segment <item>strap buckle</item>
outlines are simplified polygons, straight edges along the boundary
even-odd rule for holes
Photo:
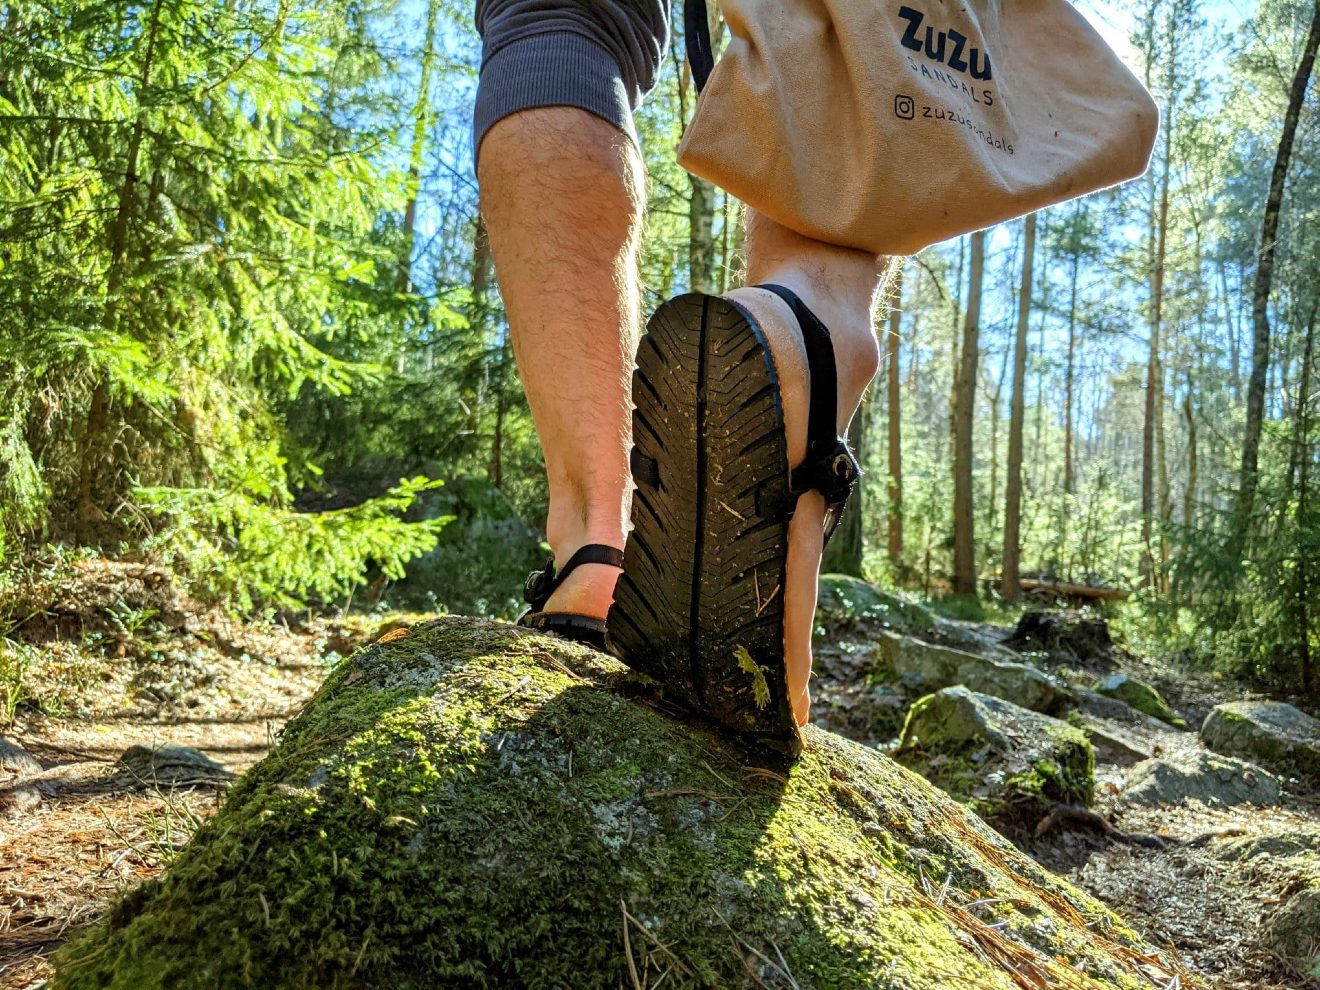
[[[555,585],[556,576],[553,557],[551,557],[543,571],[532,572],[526,580],[523,596],[525,602],[536,610],[540,610],[553,592]]]
[[[795,495],[812,490],[819,491],[831,509],[841,509],[853,491],[861,474],[861,468],[845,438],[836,438],[832,447],[809,454],[808,458],[793,472],[792,485]]]

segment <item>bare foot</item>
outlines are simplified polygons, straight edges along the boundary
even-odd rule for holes
[[[810,714],[811,644],[817,600],[818,572],[823,550],[824,498],[817,492],[803,494],[790,526],[785,588],[784,651],[788,691],[798,725],[806,725]],[[810,381],[801,331],[787,304],[766,289],[744,288],[729,292],[726,297],[746,308],[763,328],[775,362],[783,401],[790,469],[799,465],[806,455]],[[791,287],[830,329],[839,372],[838,429],[843,434],[878,366],[879,349],[871,323],[868,297],[865,308],[837,306],[808,283],[785,276],[773,280]]]

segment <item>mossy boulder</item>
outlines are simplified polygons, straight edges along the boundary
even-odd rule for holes
[[[1178,804],[1195,799],[1205,804],[1227,806],[1243,804],[1270,805],[1279,803],[1281,791],[1279,782],[1274,776],[1257,766],[1236,758],[1193,748],[1137,763],[1129,773],[1123,795],[1128,802],[1145,805]]]
[[[895,757],[1009,832],[1035,824],[1057,804],[1088,805],[1094,790],[1094,752],[1084,733],[1069,724],[993,696],[979,694],[960,686],[945,689],[918,701],[909,712]]]
[[[881,590],[863,579],[843,574],[822,574],[819,579],[818,604],[820,618],[828,624],[851,620],[867,620],[889,628],[912,632],[928,631],[934,627],[935,617],[923,607]]]
[[[1165,700],[1154,687],[1121,673],[1117,673],[1102,679],[1094,685],[1094,690],[1101,695],[1121,700],[1138,711],[1151,716],[1177,728],[1186,728],[1187,723]]]
[[[963,685],[975,692],[1011,700],[1025,708],[1051,713],[1062,709],[1072,698],[1068,689],[1049,675],[1027,664],[996,660],[943,646],[931,644],[908,636],[879,632],[875,638],[876,672],[882,676],[887,675],[902,682],[909,695],[920,692],[934,692],[949,686]]]
[[[1294,774],[1320,785],[1320,721],[1289,704],[1271,701],[1242,701],[1222,704],[1213,709],[1202,724],[1201,739],[1206,747],[1221,753],[1245,756],[1261,763],[1278,773]]]
[[[343,664],[164,874],[128,895],[103,922],[60,951],[51,990],[189,988],[526,987],[801,987],[934,990],[958,983],[999,990],[1031,985],[1091,990],[1164,986],[1174,977],[1154,952],[1102,906],[1041,869],[963,808],[876,751],[809,728],[804,758],[792,767],[768,764],[724,736],[658,706],[655,686],[586,648],[490,622],[450,616],[390,635]]]

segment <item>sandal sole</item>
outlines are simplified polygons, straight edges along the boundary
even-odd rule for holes
[[[640,344],[634,381],[634,458],[656,465],[657,478],[637,481],[624,566],[609,621],[611,646],[627,664],[661,681],[680,701],[739,733],[756,737],[781,753],[794,747],[797,731],[787,693],[783,652],[783,593],[792,497],[781,397],[774,362],[760,327],[744,309],[722,298],[691,293],[668,302],[655,313]]]

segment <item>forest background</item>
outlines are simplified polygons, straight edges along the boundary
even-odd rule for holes
[[[468,4],[442,0],[0,2],[0,552],[10,585],[93,554],[169,563],[195,595],[249,617],[377,599],[511,616],[529,560],[535,566],[546,497],[539,450],[520,388],[477,204],[469,120],[481,55]],[[1142,646],[1259,679],[1286,691],[1314,691],[1320,588],[1320,515],[1315,334],[1320,302],[1320,89],[1312,75],[1320,5],[1282,0],[1252,6],[1185,0],[1143,0],[1127,9],[1086,7],[1158,98],[1165,126],[1145,178],[907,258],[889,306],[876,315],[888,359],[852,432],[867,469],[861,502],[829,562],[972,617],[1014,603],[1017,574],[1132,590],[1116,619]],[[677,29],[662,80],[638,119],[651,183],[643,269],[648,309],[681,290],[722,291],[739,283],[739,204],[676,166],[672,153],[695,100]]]

